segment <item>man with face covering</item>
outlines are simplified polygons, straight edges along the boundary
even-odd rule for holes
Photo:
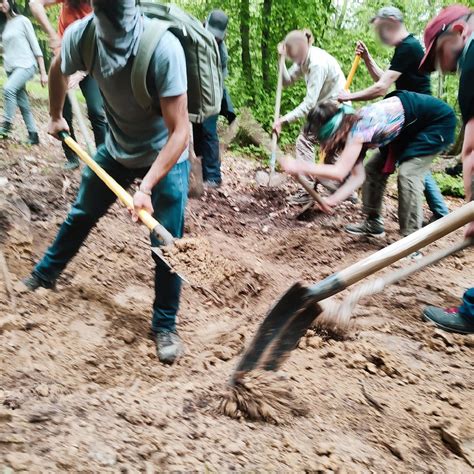
[[[147,19],[140,12],[133,0],[92,0],[94,14],[76,22],[66,30],[59,55],[54,58],[50,72],[50,112],[49,133],[57,138],[59,132],[68,130],[68,126],[62,115],[62,109],[67,89],[67,76],[88,69],[83,59],[81,43],[89,23],[94,22],[97,42],[95,59],[88,72],[97,82],[101,91],[110,128],[104,144],[99,147],[94,160],[124,187],[131,185],[136,178],[142,179],[139,189],[134,193],[134,220],[139,209],[146,209],[177,238],[183,235],[185,205],[187,198],[189,169],[187,151],[189,132],[187,105],[187,85],[185,55],[178,39],[168,32],[163,35],[156,48],[148,73],[148,86],[157,106],[149,110],[142,109],[134,98],[131,85],[131,69]],[[80,248],[91,230],[117,198],[90,169],[85,168],[77,197],[54,242],[28,278],[23,281],[32,292],[39,287],[53,288],[58,277]],[[159,359],[165,363],[172,363],[182,352],[182,345],[176,331],[176,317],[179,305],[181,281],[162,261],[154,256],[156,265],[155,274],[155,298],[153,306],[152,329],[155,333]],[[161,244],[152,237],[152,245]]]
[[[378,11],[376,16],[372,19],[372,23],[382,43],[395,48],[394,54],[388,70],[384,71],[378,66],[370,54],[365,44],[360,40],[357,45],[356,53],[361,55],[371,76],[376,81],[373,85],[363,90],[351,93],[342,90],[339,95],[339,101],[363,101],[385,96],[390,88],[394,83],[397,90],[404,90],[431,95],[431,86],[429,74],[418,71],[418,66],[424,53],[423,49],[419,41],[407,31],[402,13],[397,7],[383,7]],[[432,220],[436,220],[448,214],[449,212],[438,186],[432,175],[428,173],[424,178],[425,198],[433,215]],[[380,169],[383,165],[384,156],[377,154],[368,162],[367,173],[373,173],[376,178],[380,175]],[[363,222],[359,233],[364,233],[367,223],[370,231],[370,223]],[[363,189],[363,194],[367,199],[367,191]]]
[[[462,5],[452,5],[442,10],[435,18],[430,21],[425,30],[424,36],[426,52],[420,67],[424,71],[430,72],[436,69],[444,73],[454,73],[458,71],[460,75],[458,101],[465,128],[465,133],[462,154],[463,173],[466,201],[474,201],[474,10]],[[440,328],[447,331],[468,334],[474,334],[474,288],[470,288],[465,292],[460,306],[446,309],[433,306],[426,307],[423,313],[425,319],[433,323]],[[465,229],[465,238],[474,238],[474,220]],[[468,280],[472,285],[473,275],[472,269],[468,269]]]

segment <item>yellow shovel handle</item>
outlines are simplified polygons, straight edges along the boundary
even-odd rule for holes
[[[69,146],[79,157],[104,183],[118,198],[124,206],[130,209],[134,207],[132,196],[114,179],[99,165],[66,133],[62,132],[60,135],[61,140]],[[149,213],[142,208],[137,214],[141,222],[152,232],[164,241],[165,245],[171,244],[174,239],[172,235]]]
[[[361,60],[361,57],[358,53],[354,58],[351,69],[347,78],[345,85],[345,90],[347,91],[349,90]]]

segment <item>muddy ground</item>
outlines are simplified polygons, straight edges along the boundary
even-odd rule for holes
[[[357,306],[355,327],[347,340],[327,340],[311,330],[283,367],[296,396],[310,407],[310,412],[283,425],[229,419],[216,411],[221,394],[243,350],[271,305],[294,281],[314,282],[397,239],[395,188],[390,189],[386,210],[388,233],[382,241],[361,240],[343,233],[343,225],[359,218],[359,205],[346,204],[335,217],[309,216],[309,220],[296,220],[296,209],[285,204],[292,185],[276,190],[256,187],[254,162],[227,154],[224,159],[225,186],[189,203],[186,235],[209,239],[214,253],[234,263],[233,281],[213,296],[185,286],[178,327],[187,347],[186,355],[172,367],[159,365],[149,330],[152,295],[152,264],[145,231],[131,223],[126,213],[115,204],[59,281],[57,291],[41,290],[34,294],[21,293],[20,279],[25,276],[53,238],[73,198],[80,174],[63,172],[61,148],[41,130],[42,146],[28,149],[16,142],[0,144],[0,222],[1,242],[15,290],[16,310],[0,277],[0,464],[2,472],[85,472],[226,471],[345,472],[473,472],[473,336],[450,335],[437,330],[422,321],[419,314],[424,304],[455,305],[464,288],[473,283],[473,251],[453,257]],[[431,247],[436,248],[461,238],[459,232]],[[451,209],[462,202],[451,200]]]

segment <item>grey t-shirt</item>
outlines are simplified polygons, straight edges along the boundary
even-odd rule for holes
[[[109,129],[105,144],[110,154],[119,162],[128,168],[142,168],[151,166],[168,139],[168,130],[162,117],[154,110],[146,111],[137,103],[133,95],[131,84],[131,74],[133,58],[127,64],[121,71],[107,78],[103,78],[97,58],[92,67],[91,76],[97,81],[104,100]],[[178,96],[187,92],[186,62],[184,52],[178,39],[171,32],[166,32],[158,44],[150,65],[148,80],[151,92],[158,105],[159,98]],[[93,17],[89,16],[72,24],[66,31],[62,43],[62,72],[67,75],[86,69],[82,58],[81,41],[87,26]],[[178,162],[186,160],[189,152],[185,149]]]
[[[6,71],[10,72],[17,68],[21,68],[28,69],[32,67],[36,67],[37,62],[35,58],[43,56],[36,36],[31,21],[23,15],[19,15],[7,21],[2,35],[4,54],[4,66]]]

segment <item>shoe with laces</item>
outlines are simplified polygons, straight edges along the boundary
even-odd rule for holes
[[[346,232],[353,235],[366,236],[381,238],[385,236],[384,225],[383,219],[379,217],[375,218],[368,218],[360,224],[349,225],[345,227]]]
[[[156,339],[157,351],[160,362],[167,364],[171,364],[175,362],[184,352],[184,347],[177,333],[172,331],[163,330],[156,332]]]
[[[444,309],[433,306],[427,306],[423,312],[423,318],[424,320],[432,323],[439,328],[445,331],[463,334],[474,334],[474,316],[465,315],[461,313],[457,307]]]
[[[288,198],[288,203],[291,205],[306,205],[312,202],[313,200],[309,194],[305,191],[301,190]]]
[[[55,289],[56,283],[55,281],[49,281],[45,280],[34,273],[22,280],[23,283],[30,292],[33,292],[39,288],[51,289]]]

